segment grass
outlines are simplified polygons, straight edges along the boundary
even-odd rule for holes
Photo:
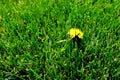
[[[49,80],[53,79],[58,80],[63,80],[67,79],[74,80],[84,80],[82,79],[89,80],[103,80],[107,79],[114,80],[120,80],[120,9],[120,5],[119,0],[85,0],[87,1],[81,0],[10,0],[4,1],[6,0],[0,0],[0,58],[0,79],[3,80],[7,79],[11,79],[18,80],[16,79],[27,80],[25,79],[32,80],[42,79],[45,80]],[[80,50],[75,46],[71,45],[72,41],[69,41],[69,37],[67,34],[67,32],[74,27],[80,28],[84,33],[84,37],[79,46],[83,46],[84,50]],[[68,41],[59,42],[64,39]]]

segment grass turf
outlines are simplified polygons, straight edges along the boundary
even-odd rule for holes
[[[112,79],[116,80],[120,79],[120,21],[120,5],[119,0],[85,0],[87,1],[81,0],[24,0],[1,0],[0,3],[0,61],[0,79],[23,79],[21,80],[27,79],[31,80],[36,79],[44,79],[42,80],[51,79],[62,80],[69,79],[71,80],[80,79],[92,80],[97,79]],[[83,46],[84,50],[80,50],[75,46],[71,45],[72,41],[68,41],[69,40],[69,36],[67,34],[70,28],[74,27],[80,28],[84,33],[84,37],[79,46]],[[61,43],[60,41],[65,39],[66,41]]]

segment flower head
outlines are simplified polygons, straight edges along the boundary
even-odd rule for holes
[[[83,39],[83,33],[80,29],[76,28],[71,28],[68,33],[69,34],[71,38],[75,38],[76,36],[81,39]]]

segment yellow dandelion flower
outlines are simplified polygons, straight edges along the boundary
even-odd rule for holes
[[[81,39],[83,39],[83,33],[80,29],[76,28],[71,28],[69,32],[67,33],[69,34],[71,38],[75,38],[76,36]]]

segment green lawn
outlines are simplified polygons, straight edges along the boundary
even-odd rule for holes
[[[0,80],[119,80],[120,78],[120,0],[0,0]],[[67,34],[70,29],[75,27],[81,29],[84,33],[83,38],[79,45],[77,44],[74,45],[68,34]],[[82,48],[78,50],[78,46],[82,46]],[[65,39],[67,41],[61,41]]]

